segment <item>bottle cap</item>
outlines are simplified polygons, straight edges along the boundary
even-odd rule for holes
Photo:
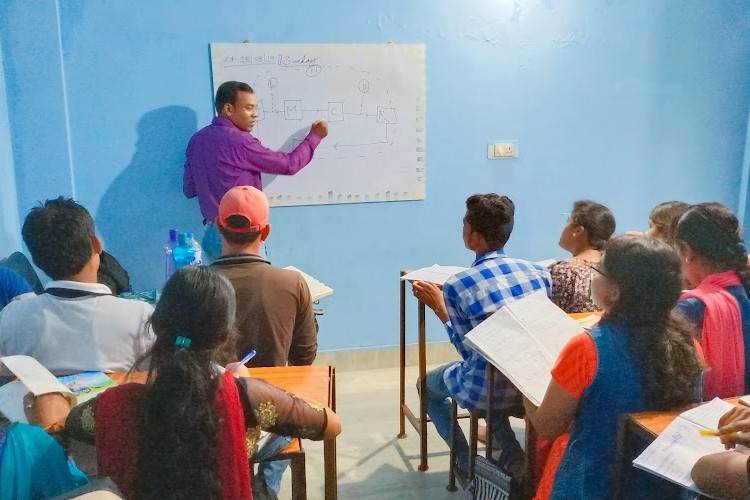
[[[169,229],[169,240],[171,241],[175,241],[175,243],[178,239],[178,230],[176,229]]]

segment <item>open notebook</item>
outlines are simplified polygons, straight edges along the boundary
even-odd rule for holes
[[[423,281],[433,283],[441,286],[452,276],[467,269],[466,267],[452,266],[443,266],[436,264],[435,265],[418,269],[411,272],[401,277],[401,280],[416,281]]]
[[[28,356],[19,355],[0,358],[0,363],[4,364],[18,379],[0,387],[0,413],[13,422],[28,423],[24,410],[23,401],[24,396],[30,392],[36,396],[59,392],[67,398],[72,406],[79,404],[117,384],[101,372],[86,372],[57,378],[35,359]]]
[[[283,269],[292,270],[298,272],[303,276],[310,290],[313,302],[329,296],[333,294],[334,290],[323,283],[314,278],[293,266],[288,266]]]
[[[700,436],[700,429],[717,429],[720,417],[731,409],[734,405],[720,399],[716,398],[710,402],[682,413],[632,462],[634,466],[697,492],[699,491],[690,476],[691,471],[696,462],[705,455],[726,451],[717,436]]]
[[[545,290],[540,290],[507,305],[493,314],[465,336],[465,341],[468,346],[477,351],[508,378],[526,397],[538,406],[543,398],[551,378],[550,372],[561,350],[571,337],[583,331],[582,326],[551,302],[548,298]]]
[[[436,284],[441,286],[452,276],[466,270],[466,267],[456,266],[446,266],[436,264],[418,269],[410,272],[401,277],[401,280],[416,281],[424,281]],[[555,258],[542,261],[535,262],[547,268],[549,264],[556,262]]]

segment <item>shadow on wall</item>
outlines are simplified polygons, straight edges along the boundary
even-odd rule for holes
[[[185,157],[185,149],[190,138],[197,131],[197,115],[192,109],[180,106],[168,106],[148,112],[139,121],[137,127],[138,139],[135,152],[131,162],[112,183],[102,197],[96,217],[97,232],[103,238],[105,249],[116,257],[129,274],[135,291],[163,287],[164,269],[163,247],[167,240],[169,228],[177,228],[181,231],[202,231],[201,216],[196,200],[187,200],[182,193],[182,181]]]

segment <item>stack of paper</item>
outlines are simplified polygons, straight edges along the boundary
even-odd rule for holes
[[[687,411],[679,415],[654,441],[642,454],[633,461],[634,466],[649,472],[694,491],[699,491],[692,480],[690,474],[695,463],[703,456],[726,451],[717,436],[708,437],[700,435],[700,429],[717,429],[720,417],[731,409],[734,405],[717,398],[710,402]]]
[[[436,284],[441,286],[452,276],[467,269],[466,267],[452,266],[441,266],[436,264],[432,266],[421,268],[411,272],[401,277],[401,280],[416,281],[424,281]]]
[[[540,290],[507,305],[493,314],[465,336],[465,343],[478,352],[508,378],[526,397],[538,406],[541,402],[551,379],[550,371],[560,352],[569,339],[582,331],[582,327],[548,299],[545,290]]]
[[[293,266],[288,266],[283,269],[292,270],[298,272],[303,276],[310,290],[313,302],[334,294],[334,290],[321,282],[305,273]]]

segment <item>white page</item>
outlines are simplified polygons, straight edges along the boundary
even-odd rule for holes
[[[293,266],[287,266],[283,269],[292,270],[298,272],[302,275],[306,282],[311,293],[312,299],[314,302],[333,294],[334,290],[323,283]]]
[[[50,393],[61,392],[74,406],[77,400],[70,390],[36,360],[28,356],[16,355],[18,356],[8,356],[0,358],[0,362],[6,366],[19,380],[0,387],[0,411],[11,421],[27,422],[23,406],[23,398],[28,391],[37,396]]]
[[[734,405],[718,398],[714,398],[712,401],[703,404],[680,414],[679,417],[687,420],[707,429],[717,430],[719,419],[726,413],[734,407]]]
[[[425,267],[411,272],[401,277],[401,280],[418,281],[425,281],[439,285],[443,285],[450,277],[458,273],[466,270],[468,268],[456,266],[443,266],[435,264],[435,265],[429,267]]]
[[[21,382],[16,380],[4,385],[0,389],[0,413],[12,422],[17,422],[28,423],[24,410],[23,403],[23,398],[29,391],[27,387]]]
[[[539,261],[538,261],[535,263],[546,267],[548,267],[552,264],[558,261],[557,259],[547,259]]]
[[[569,339],[583,330],[579,324],[553,303],[548,298],[545,290],[539,290],[516,301],[509,303],[506,307],[516,316],[526,329],[544,348],[554,361]]]
[[[550,373],[554,359],[507,308],[501,308],[466,335],[465,340],[468,345],[478,351],[510,380],[528,398],[537,405],[541,402],[551,378]]]
[[[0,358],[0,361],[35,395],[47,394],[49,393],[60,392],[73,400],[73,404],[75,404],[75,399],[70,391],[59,380],[34,358],[27,356],[18,355],[14,356],[7,356]]]
[[[678,416],[642,454],[633,461],[633,465],[661,477],[693,490],[698,491],[690,476],[691,469],[701,457],[710,454],[726,451],[717,437],[706,437],[699,434],[701,426]]]

